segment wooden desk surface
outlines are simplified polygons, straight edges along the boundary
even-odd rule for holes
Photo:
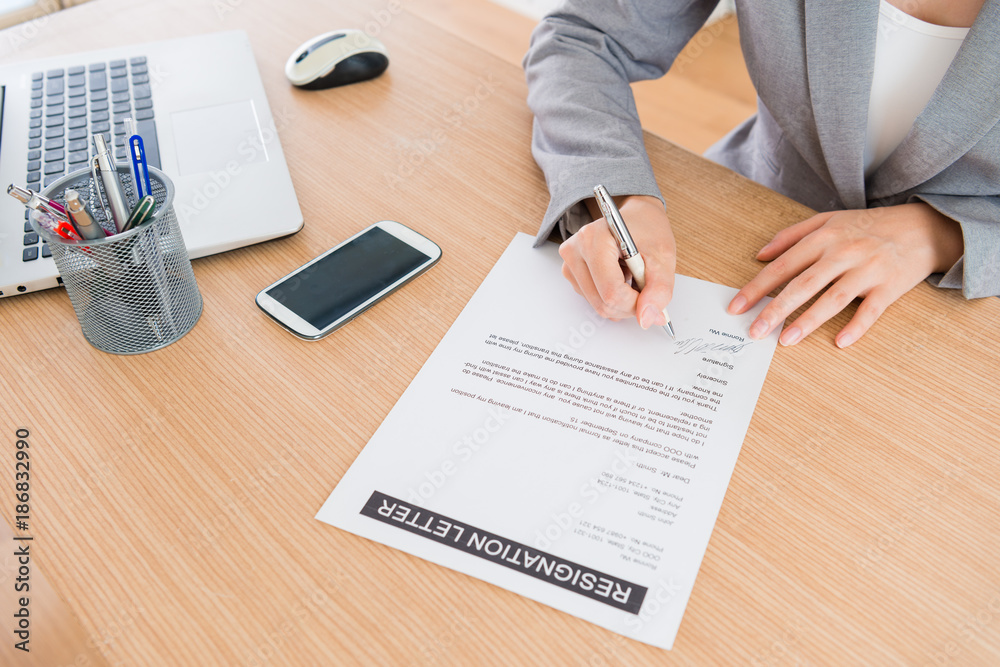
[[[493,586],[330,527],[312,518],[517,231],[534,233],[548,196],[529,151],[530,118],[521,71],[405,12],[405,3],[304,1],[295,3],[175,0],[153,3],[100,0],[0,34],[0,57],[6,60],[91,48],[95,38],[111,44],[241,27],[250,35],[307,225],[292,237],[194,262],[205,303],[204,314],[192,333],[164,350],[136,357],[104,355],[84,342],[64,291],[52,290],[0,301],[3,462],[0,484],[3,514],[13,528],[15,429],[30,429],[32,574],[60,596],[36,601],[32,648],[64,651],[47,664],[251,665],[384,664],[997,664],[1000,660],[1000,428],[997,424],[997,298],[970,302],[922,284],[885,315],[866,339],[842,352],[831,341],[847,314],[774,359],[673,652],[650,648]],[[441,243],[445,257],[433,270],[341,331],[317,344],[298,341],[274,325],[252,303],[258,289],[369,223],[386,217],[407,223]],[[752,254],[778,229],[803,217],[807,210],[651,135],[647,143],[677,231],[680,273],[738,286],[760,269]],[[375,27],[393,56],[389,72],[373,82],[321,92],[295,91],[283,78],[285,56],[306,38],[331,28]],[[85,388],[105,399],[90,417],[68,415],[51,398]],[[0,573],[0,598],[9,609],[15,565],[8,556]],[[4,610],[4,664],[28,664],[13,645]],[[1,553],[14,550],[7,530]]]

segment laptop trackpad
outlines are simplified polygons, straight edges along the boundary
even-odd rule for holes
[[[189,175],[214,171],[225,170],[227,163],[235,161],[242,165],[268,161],[265,143],[252,100],[175,112],[171,114],[180,175]]]

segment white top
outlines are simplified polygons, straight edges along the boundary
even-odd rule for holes
[[[869,106],[867,135],[864,155],[865,175],[869,175],[898,147],[910,130],[916,118],[929,101],[966,37],[969,28],[939,26],[919,20],[894,7],[885,0],[881,0],[872,87]]]

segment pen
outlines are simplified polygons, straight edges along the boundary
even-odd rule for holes
[[[50,232],[57,235],[65,240],[74,241],[82,240],[81,236],[70,220],[63,206],[34,191],[10,183],[7,190],[8,194],[22,202],[26,207],[36,212],[36,219],[40,225]]]
[[[118,232],[122,231],[129,217],[129,211],[117,173],[115,162],[109,148],[106,144],[103,133],[94,134],[94,142],[97,155],[92,159],[91,170],[96,184],[99,171],[110,210],[111,217]]]
[[[65,193],[67,204],[66,208],[71,221],[84,239],[89,240],[93,240],[105,238],[106,234],[102,227],[96,223],[87,208],[86,203],[75,189],[67,189]]]
[[[146,195],[139,201],[133,210],[125,226],[122,231],[124,232],[139,226],[145,222],[151,217],[155,207],[155,198],[151,195]]]
[[[58,218],[60,217],[68,221],[69,219],[65,208],[59,203],[29,189],[18,186],[12,183],[7,187],[7,193],[20,201],[27,207],[35,210],[44,211]]]
[[[645,287],[645,268],[644,263],[619,211],[604,185],[597,185],[594,189],[594,193],[599,206],[619,247],[622,258],[632,274],[636,285],[640,291]],[[663,313],[666,320],[664,328],[671,337],[675,339],[675,333],[667,310],[663,309]]]
[[[72,225],[65,219],[52,214],[51,212],[41,209],[35,209],[33,217],[40,227],[57,236],[67,241],[79,241],[83,240]]]
[[[152,194],[142,137],[138,134],[137,123],[133,118],[129,117],[124,119],[125,134],[129,136],[128,141],[132,164],[134,185],[137,199],[141,200],[144,196]]]

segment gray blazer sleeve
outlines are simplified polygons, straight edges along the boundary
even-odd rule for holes
[[[659,2],[588,0],[569,0],[536,27],[524,63],[529,89],[528,102],[535,115],[532,145],[533,156],[545,174],[551,197],[536,243],[544,242],[558,223],[565,236],[569,210],[592,195],[594,186],[602,182],[612,195],[638,194],[662,197],[652,174],[629,82],[661,77],[687,42],[705,22],[719,0],[666,0]]]
[[[863,155],[879,13],[879,2],[841,3],[824,0],[737,0],[741,39],[747,67],[758,94],[758,113],[712,147],[706,155],[755,181],[819,211],[889,206],[922,200],[962,226],[965,256],[944,275],[930,280],[941,287],[960,288],[967,299],[1000,294],[1000,100],[1000,48],[996,28],[1000,20],[1000,0],[987,0],[942,82],[900,145],[868,179],[863,172]],[[529,86],[529,104],[536,114],[532,150],[548,181],[551,198],[537,241],[546,239],[557,225],[565,237],[583,217],[578,203],[591,196],[593,186],[602,182],[612,194],[641,194],[661,197],[650,168],[629,82],[661,76],[715,7],[715,0],[570,0],[538,26],[524,62]]]
[[[967,299],[1000,295],[1000,221],[1000,197],[974,197],[954,195],[919,194],[911,197],[911,201],[923,201],[961,225],[965,249],[963,257],[945,274],[931,276],[930,283],[942,288],[960,289]]]

